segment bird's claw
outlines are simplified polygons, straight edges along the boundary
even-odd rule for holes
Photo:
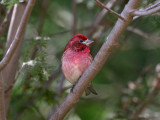
[[[70,94],[72,92],[73,94],[73,90],[75,85],[74,84],[70,90]]]

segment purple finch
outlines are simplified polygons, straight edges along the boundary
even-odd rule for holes
[[[87,37],[81,34],[76,34],[75,36],[70,39],[65,48],[64,51],[62,59],[62,70],[64,74],[66,79],[72,84],[75,85],[77,81],[89,66],[91,64],[92,60],[92,55],[90,53],[90,49],[89,45],[93,43],[94,42],[90,40],[89,41]],[[97,93],[94,88],[92,84],[90,83],[86,90],[85,89],[86,95],[90,95],[88,94],[92,93],[96,95],[97,95]]]

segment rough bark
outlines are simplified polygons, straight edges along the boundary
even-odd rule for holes
[[[0,120],[6,120],[5,111],[5,105],[4,92],[4,82],[2,78],[1,71],[0,74]]]

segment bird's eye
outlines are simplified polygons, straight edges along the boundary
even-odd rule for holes
[[[82,40],[78,41],[81,43],[84,41]]]

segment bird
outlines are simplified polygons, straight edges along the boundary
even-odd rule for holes
[[[81,34],[76,34],[69,40],[64,49],[64,51],[62,57],[62,72],[63,72],[66,79],[67,80],[72,84],[73,84],[73,86],[71,90],[72,91],[74,86],[79,79],[92,62],[93,58],[91,54],[90,46],[94,41],[88,39],[85,35]],[[97,95],[97,93],[92,84],[93,83],[90,83],[85,91],[86,96],[87,96],[91,93]]]

